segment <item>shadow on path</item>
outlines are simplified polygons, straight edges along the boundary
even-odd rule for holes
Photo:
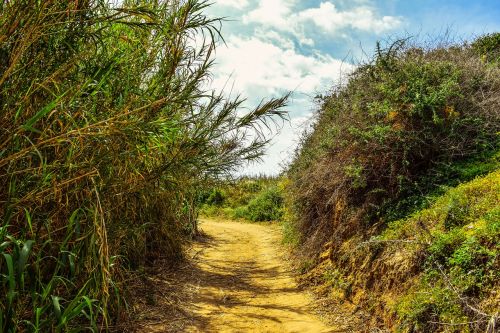
[[[297,289],[295,282],[284,265],[276,245],[280,236],[270,227],[240,223],[207,221],[201,227],[207,235],[199,240],[189,252],[189,260],[176,271],[164,271],[160,269],[149,276],[148,281],[134,291],[136,297],[143,295],[141,315],[138,319],[140,326],[136,331],[141,332],[273,332],[287,333],[298,332],[342,332],[327,326],[311,313],[309,297]]]

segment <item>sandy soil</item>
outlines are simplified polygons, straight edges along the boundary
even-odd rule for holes
[[[139,332],[202,332],[206,333],[247,332],[281,332],[285,333],[300,332],[318,333],[339,331],[326,325],[312,313],[310,296],[297,289],[296,283],[283,261],[279,246],[280,234],[277,229],[269,226],[227,221],[217,221],[205,220],[199,225],[206,235],[205,241],[195,245],[191,252],[191,264],[185,267],[175,276],[163,281],[166,295],[174,293],[177,298],[175,302],[160,299],[153,302],[158,305],[150,314],[148,323]],[[177,304],[177,311],[166,310]],[[165,313],[160,311],[163,302]]]

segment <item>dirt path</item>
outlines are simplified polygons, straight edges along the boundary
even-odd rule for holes
[[[200,225],[208,240],[204,243],[196,245],[192,250],[193,263],[174,279],[182,279],[183,290],[174,290],[179,298],[178,304],[185,304],[175,317],[160,321],[156,324],[149,324],[142,332],[202,332],[206,333],[243,332],[281,332],[285,333],[300,332],[320,333],[325,332],[334,332],[313,315],[309,306],[311,301],[307,294],[297,290],[294,280],[282,261],[278,246],[280,238],[279,231],[272,227],[268,226],[225,221],[214,221],[204,220]],[[176,285],[176,281],[169,281],[168,286]]]

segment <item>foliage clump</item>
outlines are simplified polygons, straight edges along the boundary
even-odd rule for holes
[[[398,41],[384,49],[379,44],[374,61],[360,66],[349,75],[347,84],[334,89],[326,96],[320,97],[320,105],[312,131],[306,133],[288,172],[291,182],[292,201],[296,214],[296,227],[303,236],[303,242],[318,250],[320,246],[331,238],[344,239],[362,229],[367,229],[382,218],[393,219],[404,217],[420,203],[405,200],[431,193],[438,185],[450,182],[459,175],[453,175],[453,166],[457,163],[490,154],[498,149],[500,122],[497,97],[500,92],[500,69],[486,65],[469,45],[425,49],[407,45],[405,41]]]
[[[242,213],[242,217],[243,217],[255,222],[260,221],[276,221],[281,219],[282,215],[283,197],[278,188],[276,187],[271,187],[266,189],[261,192],[254,198],[249,202],[246,208]]]
[[[500,33],[492,33],[482,36],[474,41],[471,45],[474,51],[481,56],[484,60],[495,63],[500,66]]]
[[[273,221],[280,221],[284,212],[284,199],[282,187],[278,179],[276,178],[259,177],[251,178],[244,177],[234,182],[231,182],[220,189],[213,189],[210,195],[201,195],[202,205],[201,213],[207,217],[216,216],[234,219],[242,219],[254,222]],[[219,204],[215,203],[212,197],[214,193],[220,193],[224,197]]]

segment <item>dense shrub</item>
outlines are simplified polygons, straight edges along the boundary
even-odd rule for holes
[[[499,249],[498,220],[499,192],[500,69],[492,57],[497,47],[497,34],[482,37],[472,44],[420,48],[399,40],[385,49],[378,46],[373,61],[360,66],[349,75],[347,84],[334,88],[328,95],[319,97],[319,107],[311,130],[305,133],[302,142],[288,171],[289,182],[286,199],[290,207],[285,226],[288,240],[298,243],[300,255],[308,265],[301,280],[312,285],[320,283],[332,298],[353,302],[356,308],[370,312],[369,325],[407,332],[484,332],[498,324],[498,257]],[[331,283],[329,273],[343,282],[341,288]]]
[[[251,200],[246,208],[246,213],[245,211],[244,217],[254,222],[259,221],[273,221],[280,220],[283,214],[282,210],[283,202],[283,198],[281,193],[277,187],[271,187],[259,193],[255,198]]]
[[[316,250],[329,239],[344,239],[368,227],[391,212],[395,219],[411,212],[415,203],[404,200],[416,194],[420,197],[456,177],[450,171],[455,163],[486,154],[498,149],[500,121],[498,98],[500,91],[500,69],[486,65],[469,45],[425,49],[406,45],[404,41],[399,41],[384,49],[378,46],[376,56],[372,62],[361,65],[349,75],[347,84],[336,88],[320,99],[321,104],[312,131],[306,134],[288,173],[291,180],[291,200],[296,216],[296,226],[303,236],[303,242]]]
[[[258,177],[244,177],[238,180],[230,181],[220,188],[216,188],[205,194],[201,199],[202,206],[201,210],[201,214],[208,217],[220,217],[232,219],[242,219],[256,222],[259,221],[275,221],[280,220],[283,214],[283,195],[282,188],[279,184],[279,178],[260,176]],[[221,193],[223,200],[215,202],[216,193]]]
[[[224,192],[219,189],[212,189],[205,202],[209,205],[221,206],[224,202],[225,200],[225,196]]]
[[[493,34],[488,34],[481,37],[476,40],[472,43],[472,47],[474,51],[478,53],[481,57],[487,61],[494,62],[500,65],[500,33],[491,33]]]

